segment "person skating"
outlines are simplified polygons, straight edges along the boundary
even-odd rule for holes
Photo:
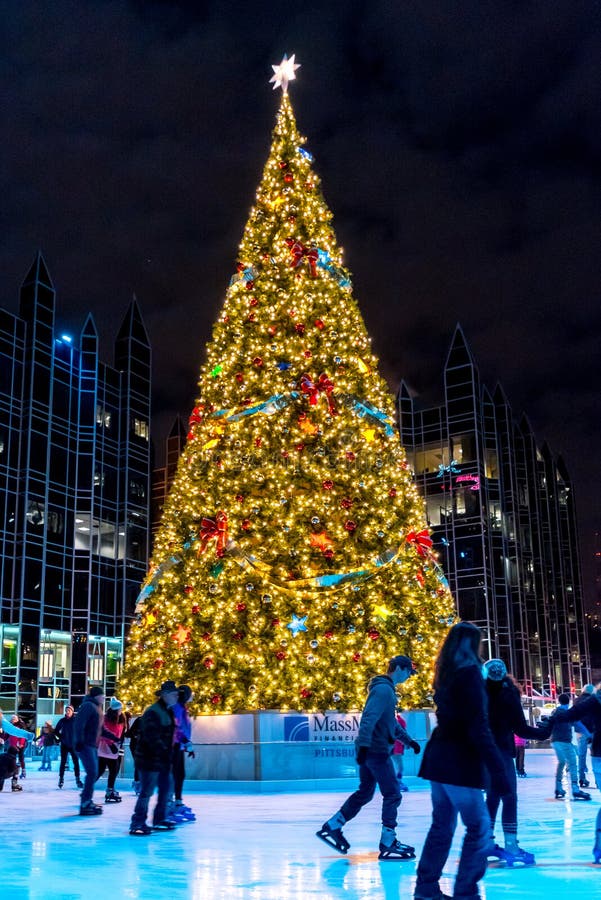
[[[93,802],[94,785],[98,774],[98,744],[103,723],[104,692],[102,688],[94,686],[84,698],[75,718],[74,736],[75,742],[75,747],[86,775],[83,789],[81,794],[80,815],[85,816],[102,814],[102,806],[98,805]]]
[[[145,710],[140,720],[135,756],[140,778],[140,791],[132,817],[129,831],[130,835],[143,836],[151,834],[153,830],[171,830],[178,824],[167,816],[167,805],[172,789],[172,768],[175,722],[172,710],[178,699],[178,689],[173,681],[165,681],[157,692],[158,700]],[[159,791],[153,817],[153,829],[146,824],[149,802],[156,787]]]
[[[392,757],[396,772],[399,788],[401,792],[408,792],[409,788],[403,781],[404,757],[405,746],[401,740],[396,740],[393,747]],[[397,712],[396,717],[397,722],[406,730],[406,721],[399,711]]]
[[[435,666],[434,690],[437,724],[425,749],[419,775],[431,782],[432,820],[418,865],[414,900],[441,900],[446,897],[440,890],[439,881],[449,854],[459,813],[466,827],[454,888],[454,900],[475,900],[479,897],[478,883],[485,873],[487,865],[487,850],[490,838],[490,819],[483,795],[488,770],[500,793],[507,793],[510,788],[503,761],[496,745],[488,722],[487,699],[479,654],[482,635],[478,627],[468,622],[460,622],[450,629],[441,647]]]
[[[75,719],[73,706],[69,705],[65,709],[65,714],[57,723],[55,727],[55,734],[59,741],[60,747],[60,755],[59,778],[58,787],[62,788],[64,784],[64,776],[68,758],[71,757],[73,764],[73,769],[76,782],[76,787],[81,790],[84,787],[80,777],[80,769],[79,760],[75,748]]]
[[[496,744],[502,757],[510,790],[507,794],[501,794],[496,783],[492,779],[486,790],[486,800],[491,822],[491,842],[487,855],[505,861],[509,867],[518,862],[528,865],[536,864],[534,855],[520,848],[517,840],[518,824],[517,805],[518,807],[516,772],[514,761],[515,751],[514,735],[518,735],[521,739],[546,740],[551,732],[550,724],[542,724],[538,727],[530,727],[525,718],[518,688],[508,674],[504,662],[499,659],[492,659],[485,663],[483,668],[488,700],[488,715],[490,727]],[[504,837],[504,849],[494,842],[494,830],[499,804],[502,804],[502,826]]]
[[[594,693],[580,703],[569,709],[555,711],[552,719],[567,724],[577,721],[583,716],[590,716],[593,727],[593,733],[591,749],[591,766],[597,789],[601,790],[601,691],[597,688]],[[596,864],[601,863],[601,808],[597,814],[595,825],[595,839],[593,849],[593,857]]]
[[[412,675],[413,669],[411,658],[399,654],[389,661],[387,674],[377,676],[370,681],[367,701],[362,713],[356,745],[356,758],[359,765],[360,786],[333,816],[324,823],[316,835],[341,853],[346,853],[351,846],[342,832],[342,826],[357,815],[361,808],[372,800],[377,785],[382,793],[382,829],[379,847],[379,858],[384,860],[401,859],[411,859],[415,857],[414,847],[399,842],[396,835],[397,811],[401,801],[401,794],[391,754],[395,740],[400,740],[416,753],[420,753],[420,746],[396,720],[395,713],[397,702],[395,687],[408,679]]]
[[[191,688],[187,685],[181,685],[178,690],[178,701],[173,708],[173,712],[176,725],[174,740],[173,759],[173,765],[174,799],[172,813],[174,819],[182,823],[195,821],[196,817],[192,809],[184,803],[182,795],[185,776],[185,758],[195,759],[195,754],[191,744],[191,738],[192,724],[186,707],[193,697]]]
[[[11,790],[18,793],[24,789],[19,783],[18,779],[19,765],[17,758],[17,748],[11,745],[6,752],[0,754],[0,792],[4,787],[4,782],[7,778],[11,778]]]
[[[42,751],[41,765],[38,771],[51,771],[52,755],[52,749],[56,744],[56,740],[53,725],[49,720],[44,723],[40,731],[40,734],[36,740],[36,742]]]
[[[525,770],[525,750],[528,743],[527,741],[518,735],[514,735],[515,757],[516,775],[520,778],[526,778],[527,774]]]
[[[586,788],[590,786],[586,776],[588,771],[586,762],[589,745],[592,743],[592,737],[594,729],[594,725],[589,716],[584,716],[574,723],[574,730],[576,734],[576,743],[578,767],[579,788]],[[576,707],[593,694],[595,689],[594,684],[586,684],[583,688],[581,694],[575,700],[573,706]]]
[[[8,735],[8,746],[15,747],[20,768],[20,779],[26,779],[25,749],[29,741],[25,738],[14,735]],[[11,717],[11,724],[22,731],[26,731],[26,723],[16,714]]]
[[[126,718],[122,711],[122,704],[116,697],[112,697],[108,708],[104,716],[98,747],[98,779],[102,776],[105,770],[108,770],[107,785],[105,796],[105,803],[117,803],[123,799],[115,788],[116,780],[120,766],[122,749],[126,727]]]
[[[558,760],[555,777],[555,799],[564,799],[567,792],[563,789],[562,778],[565,767],[569,773],[572,796],[572,800],[585,801],[591,801],[591,795],[579,789],[576,754],[572,739],[572,722],[579,720],[578,711],[582,717],[585,713],[584,704],[577,707],[576,716],[572,719],[567,719],[557,713],[566,713],[569,709],[570,697],[568,693],[563,693],[558,696],[558,707],[549,719],[552,726],[551,743]]]

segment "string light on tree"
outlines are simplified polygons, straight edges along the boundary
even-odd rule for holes
[[[141,589],[118,692],[137,710],[153,701],[158,677],[188,683],[194,692],[192,711],[215,714],[253,709],[355,709],[363,706],[367,679],[384,668],[389,657],[404,652],[415,660],[420,673],[408,683],[403,696],[408,706],[426,702],[433,658],[454,614],[454,604],[432,546],[424,510],[394,423],[395,405],[378,368],[321,189],[312,154],[303,147],[287,89],[299,67],[293,55],[276,66],[271,80],[282,92],[271,147],[200,375],[199,395],[189,419],[189,433],[165,507],[148,575]]]

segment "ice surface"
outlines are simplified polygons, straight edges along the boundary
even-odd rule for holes
[[[380,795],[343,829],[352,846],[348,857],[342,857],[315,837],[314,832],[340,805],[347,792],[321,790],[269,794],[246,791],[223,794],[209,793],[205,785],[187,784],[186,799],[197,813],[197,822],[148,837],[130,837],[127,832],[134,801],[129,780],[117,784],[124,797],[123,803],[105,806],[102,817],[78,817],[78,796],[72,772],[66,774],[65,788],[58,790],[57,762],[52,773],[40,773],[30,766],[23,793],[11,793],[9,780],[0,798],[1,893],[12,900],[72,900],[76,898],[202,900],[358,900],[411,900],[416,862],[378,862]],[[526,750],[527,779],[518,781],[520,809],[520,844],[537,856],[536,868],[490,866],[482,886],[483,900],[569,900],[571,896],[601,897],[601,866],[592,866],[594,823],[601,798],[599,791],[592,789],[592,803],[552,801],[554,782],[554,756],[551,750]],[[411,791],[403,795],[398,832],[400,839],[421,849],[430,818],[429,786],[415,778],[406,778]],[[462,830],[460,826],[441,887],[451,894]],[[106,782],[102,778],[94,799],[101,803]]]

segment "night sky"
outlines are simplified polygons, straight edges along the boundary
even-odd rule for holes
[[[598,372],[601,319],[601,4],[596,0],[461,0],[387,0],[305,0],[300,4],[147,0],[2,1],[0,185],[0,305],[16,312],[19,286],[38,248],[42,250],[57,290],[59,328],[79,331],[89,310],[95,316],[106,361],[112,361],[112,342],[133,292],[137,295],[154,351],[154,434],[162,440],[178,413],[188,416],[206,343],[236,263],[237,247],[266,161],[280,95],[268,85],[272,65],[293,52],[302,66],[290,90],[299,128],[308,141],[367,326],[393,391],[402,377],[426,403],[440,398],[443,364],[456,322],[461,322],[486,385],[503,384],[516,415],[526,411],[538,439],[563,454],[577,490],[586,591],[592,600],[590,569],[594,530],[601,530],[598,448],[601,435]]]

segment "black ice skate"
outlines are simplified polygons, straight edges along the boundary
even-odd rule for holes
[[[15,775],[11,780],[11,790],[14,792],[18,792],[23,791],[23,786],[18,783],[18,779]]]
[[[64,784],[64,779],[62,778],[60,778],[58,784],[58,788],[61,789],[63,788]]]
[[[415,859],[415,848],[409,845],[403,844],[396,839],[389,845],[380,842],[379,847],[379,860],[406,860]]]
[[[119,803],[123,800],[118,791],[113,790],[108,790],[105,795],[105,803]]]
[[[581,778],[579,782],[579,787],[582,788],[588,788],[590,785],[589,781],[585,778]]]
[[[81,806],[79,814],[82,816],[91,816],[98,815],[102,814],[103,810],[101,806],[97,805],[92,802],[90,802],[85,805]]]
[[[316,836],[318,837],[341,854],[346,854],[350,847],[350,844],[344,836],[341,829],[342,828],[332,829],[326,821],[319,831],[316,832]]]
[[[591,795],[586,792],[581,790],[573,791],[572,798],[573,800],[584,801],[591,801]]]
[[[565,798],[566,794],[565,790],[560,789],[556,789],[555,792],[555,799],[563,800]]]

